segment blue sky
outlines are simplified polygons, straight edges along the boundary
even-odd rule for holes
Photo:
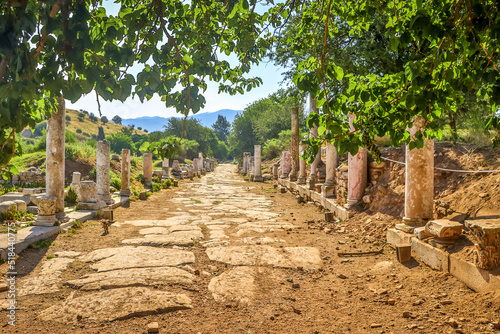
[[[213,112],[222,109],[226,109],[243,110],[248,104],[259,99],[267,97],[271,93],[275,92],[281,87],[279,83],[282,81],[282,75],[283,69],[276,66],[271,62],[266,60],[250,70],[248,77],[260,77],[263,81],[262,85],[242,95],[231,96],[227,94],[218,94],[218,83],[209,82],[207,90],[204,94],[206,101],[205,108],[198,113]],[[118,115],[123,118],[135,118],[143,116],[157,116],[168,117],[178,115],[173,108],[166,108],[164,104],[157,95],[149,101],[145,101],[142,104],[137,97],[135,99],[129,98],[124,102],[117,101],[109,102],[100,100],[102,115],[109,118]],[[95,93],[92,92],[73,104],[69,101],[66,101],[66,108],[73,109],[83,109],[98,115],[97,105]],[[114,14],[118,12],[119,7],[115,4],[109,1],[105,1],[104,5],[108,13]]]

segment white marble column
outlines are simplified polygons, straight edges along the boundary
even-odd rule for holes
[[[58,101],[57,112],[52,112],[51,117],[47,122],[46,155],[46,193],[48,197],[55,197],[55,214],[58,219],[63,219],[65,215],[64,210],[65,165],[65,101],[62,95],[56,100]]]
[[[153,154],[151,153],[144,153],[143,156],[143,172],[145,183],[146,186],[150,186],[152,185],[153,167]]]
[[[121,173],[121,188],[120,195],[125,196],[130,196],[131,193],[130,188],[130,150],[128,149],[122,149]]]
[[[254,181],[258,182],[262,182],[263,181],[261,167],[261,145],[254,145],[254,158],[255,156],[254,165]]]
[[[98,141],[97,144],[96,171],[97,195],[100,200],[104,201],[108,205],[113,202],[110,193],[110,143],[105,140],[103,141]]]

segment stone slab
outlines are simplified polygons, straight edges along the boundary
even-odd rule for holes
[[[481,230],[482,233],[486,235],[493,234],[499,234],[500,232],[500,219],[476,219],[474,220],[467,220],[466,219],[465,224],[469,229],[474,230]]]
[[[284,268],[294,268],[301,267],[304,269],[318,269],[322,267],[322,263],[319,250],[313,247],[292,247],[276,248],[265,245],[257,245],[253,246],[241,246],[215,247],[207,248],[206,252],[210,260],[241,266],[270,266]]]
[[[99,322],[120,320],[138,316],[158,314],[172,311],[192,308],[191,299],[187,296],[183,294],[175,294],[170,292],[142,287],[131,287],[127,288],[114,289],[85,295],[77,298],[68,297],[66,301],[52,306],[47,309],[40,312],[39,316],[42,320],[49,321],[56,321],[65,324],[81,321]]]
[[[58,283],[63,270],[64,270],[75,260],[72,258],[66,257],[56,258],[46,260],[43,264],[41,269],[38,275],[31,277],[22,280],[22,285],[19,292],[19,296],[22,296],[34,294],[40,295],[41,294],[51,293],[59,291]]]
[[[410,242],[412,250],[412,254],[414,258],[424,263],[433,269],[442,271],[449,272],[449,255],[445,252],[415,238],[411,238]]]
[[[164,248],[160,248],[145,246],[122,246],[124,247],[98,249],[78,258],[82,261],[92,263],[91,267],[99,272],[122,269],[133,268],[162,267],[169,267],[192,263],[196,260],[193,253],[188,251]]]
[[[15,253],[19,254],[31,244],[39,241],[53,236],[59,233],[60,227],[58,226],[44,227],[46,226],[33,226],[25,228],[18,230],[16,235],[15,248]],[[0,237],[0,248],[1,258],[6,261],[7,258],[7,251],[8,243],[7,234],[2,234]]]
[[[93,219],[95,214],[95,211],[85,210],[79,210],[77,211],[73,211],[66,213],[66,217],[70,219],[78,220],[80,222],[84,222],[88,220]]]
[[[454,255],[450,255],[449,259],[450,263],[450,273],[464,283],[470,288],[477,292],[486,292],[498,290],[500,289],[500,268],[491,271],[480,269],[473,264],[458,258]]]
[[[110,205],[108,206],[112,209],[114,209],[121,206],[125,206],[126,204],[130,203],[130,200],[128,196],[121,196],[117,197],[113,197],[112,200],[114,202]]]
[[[195,241],[198,240],[203,239],[203,233],[199,230],[193,230],[191,231],[183,231],[173,232],[169,234],[146,234],[143,238],[129,239],[122,240],[122,244],[135,244],[155,246],[168,246],[172,245],[181,246],[190,246],[194,245]]]
[[[109,271],[105,272],[95,273],[83,276],[78,279],[70,280],[63,284],[75,289],[86,290],[112,289],[135,286],[151,286],[177,284],[191,284],[195,276],[184,270],[173,267],[166,267],[164,268],[135,268]]]
[[[254,275],[256,268],[244,266],[234,268],[216,277],[212,278],[208,286],[208,289],[216,301],[221,302],[235,302],[239,304],[250,304],[254,296],[256,288]]]
[[[387,242],[390,244],[395,245],[393,246],[400,244],[410,243],[410,239],[414,236],[413,235],[403,232],[394,228],[389,228],[387,231]]]

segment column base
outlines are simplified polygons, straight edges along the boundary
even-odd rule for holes
[[[349,209],[350,209],[354,206],[359,203],[359,200],[347,199],[346,200],[346,204],[344,204],[344,208]]]
[[[126,196],[130,197],[131,193],[130,189],[122,189],[120,192],[120,196]]]
[[[288,177],[288,175],[290,174],[282,174],[280,178],[283,179],[289,178]]]
[[[107,194],[98,194],[98,198],[102,201],[103,201],[108,205],[113,204],[113,201],[110,194],[109,193]]]
[[[260,176],[254,176],[254,180],[252,181],[257,182],[262,182],[264,181],[262,176],[258,175]]]
[[[335,186],[330,184],[323,184],[321,191],[323,197],[328,198],[334,197],[335,193]]]
[[[55,213],[54,215],[42,216],[38,215],[36,220],[33,223],[34,226],[38,226],[53,227],[56,222],[56,218]]]
[[[308,178],[306,182],[306,186],[308,190],[316,191],[315,190],[316,180],[312,178]]]
[[[299,177],[297,181],[297,183],[302,185],[305,184],[306,184],[306,178],[304,177]]]
[[[408,225],[419,226],[425,226],[427,222],[428,219],[420,218],[415,218],[403,217],[403,223]]]

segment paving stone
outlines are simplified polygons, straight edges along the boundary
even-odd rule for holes
[[[135,316],[141,316],[157,314],[173,311],[192,308],[191,301],[189,297],[183,294],[175,294],[170,292],[142,287],[132,287],[128,288],[113,289],[85,295],[77,298],[68,297],[66,301],[52,306],[47,309],[40,312],[39,316],[42,320],[49,321],[56,321],[64,324],[85,321],[112,321],[126,319]]]
[[[74,260],[73,258],[63,257],[59,258],[48,259],[44,262],[38,275],[34,276],[31,276],[21,280],[22,285],[18,294],[20,296],[35,294],[45,294],[59,291],[58,282],[62,273]]]
[[[78,279],[68,281],[63,284],[75,289],[86,290],[111,289],[133,286],[151,286],[177,284],[191,284],[194,278],[192,274],[184,270],[173,267],[167,267],[163,268],[135,268],[109,271],[105,272],[95,273],[83,276]]]
[[[127,244],[135,244],[155,246],[167,246],[171,245],[184,246],[190,246],[194,245],[195,240],[203,239],[203,232],[194,230],[196,231],[183,231],[175,232],[167,234],[149,234],[144,236],[144,238],[128,239],[122,240],[122,243]]]
[[[264,237],[247,237],[245,238],[239,239],[240,242],[242,242],[246,244],[253,244],[257,245],[261,244],[278,243],[283,243],[286,241],[278,238]]]
[[[206,252],[210,260],[226,263],[233,265],[247,266],[264,265],[285,268],[294,268],[301,267],[305,269],[321,269],[322,263],[319,250],[313,247],[287,247],[280,249],[265,245],[257,245],[255,246],[243,246],[213,247],[207,248]]]
[[[221,302],[235,302],[245,304],[251,303],[256,289],[254,275],[256,268],[243,266],[234,268],[216,277],[212,278],[208,286],[208,289],[216,301]]]
[[[74,258],[79,256],[82,255],[82,252],[70,251],[62,251],[54,253],[55,256],[61,258]]]
[[[193,253],[188,251],[164,248],[160,248],[145,246],[125,246],[123,247],[99,249],[79,257],[80,261],[92,263],[91,267],[99,272],[130,268],[167,267],[193,263],[195,261],[195,257]]]

